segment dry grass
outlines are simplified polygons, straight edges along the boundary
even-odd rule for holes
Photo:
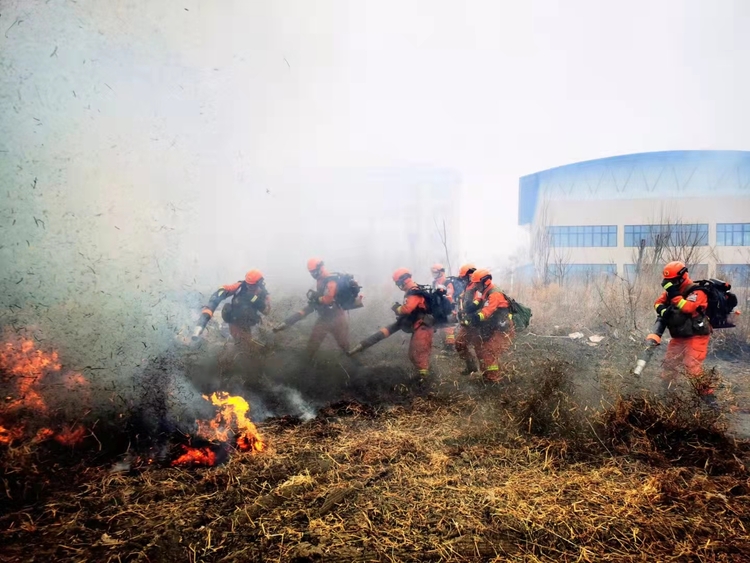
[[[595,381],[590,372],[624,383],[614,361],[622,344],[592,348],[578,341],[519,337],[508,372],[512,382],[498,389],[457,377],[459,366],[444,366],[442,381],[428,393],[402,389],[411,400],[397,406],[344,402],[324,408],[316,419],[306,424],[284,417],[258,426],[269,448],[259,455],[234,453],[224,466],[206,469],[165,468],[149,465],[127,473],[111,473],[112,452],[123,436],[107,436],[101,421],[93,429],[104,446],[89,438],[90,450],[75,451],[50,442],[0,449],[0,561],[146,561],[150,562],[317,561],[670,561],[733,562],[750,561],[750,443],[733,439],[726,431],[724,417],[701,410],[689,395],[663,402],[641,391],[592,409],[602,396],[616,397],[615,386]],[[736,398],[750,390],[748,382],[737,378]]]
[[[526,433],[518,410],[491,393],[419,398],[410,405],[378,411],[355,404],[332,406],[313,422],[299,426],[282,420],[260,427],[271,447],[261,455],[237,454],[223,467],[202,470],[152,469],[127,475],[89,469],[71,476],[77,487],[61,487],[41,502],[1,517],[4,561],[411,561],[416,560],[453,561],[743,561],[750,560],[750,484],[744,464],[745,446],[725,439],[713,442],[696,432],[688,436],[695,457],[681,464],[672,460],[657,438],[683,426],[666,408],[630,400],[601,415],[601,436],[591,432],[588,444],[575,442],[590,452],[585,463],[567,440]],[[704,464],[701,458],[717,457],[707,450],[719,450],[725,458],[737,457],[734,466]],[[695,430],[712,426],[697,420]],[[655,424],[675,426],[654,431]]]

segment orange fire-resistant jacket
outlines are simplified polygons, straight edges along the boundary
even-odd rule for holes
[[[423,296],[413,292],[419,288],[414,280],[409,278],[405,284],[404,289],[405,294],[403,304],[395,310],[397,316],[404,318],[408,321],[412,328],[416,329],[423,324],[423,318],[427,311],[427,305]]]

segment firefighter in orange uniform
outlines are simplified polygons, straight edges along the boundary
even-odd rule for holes
[[[318,350],[328,334],[332,335],[339,347],[346,352],[350,348],[348,320],[344,310],[336,301],[337,291],[337,282],[329,273],[324,266],[323,259],[313,258],[307,261],[307,268],[312,277],[316,280],[316,290],[307,291],[308,305],[278,325],[273,328],[274,333],[283,330],[314,312],[318,311],[318,318],[312,330],[308,343],[306,351],[308,357],[312,358]]]
[[[700,381],[703,371],[703,363],[706,357],[712,328],[705,313],[708,307],[708,299],[706,293],[693,283],[688,274],[688,270],[684,262],[674,261],[664,266],[662,285],[664,291],[656,300],[654,306],[658,315],[665,319],[671,337],[664,360],[662,377],[668,386],[682,370],[694,381],[696,389],[705,401],[710,404],[715,404],[714,390]],[[648,338],[658,343],[661,337],[651,334]]]
[[[263,274],[258,270],[249,270],[243,280],[232,284],[224,285],[211,295],[208,305],[204,306],[201,313],[201,317],[194,333],[194,338],[198,337],[212,317],[216,309],[221,302],[231,297],[232,301],[224,306],[222,310],[222,318],[229,326],[230,333],[236,343],[246,349],[252,350],[257,343],[252,337],[251,328],[260,323],[263,315],[268,315],[271,309],[270,296],[265,286]]]
[[[431,272],[433,277],[432,288],[434,289],[440,286],[445,287],[448,300],[454,304],[455,288],[452,282],[447,279],[444,264],[436,263],[431,266]],[[447,326],[441,329],[445,336],[444,343],[446,349],[451,349],[455,347],[455,326]]]
[[[409,359],[416,369],[419,378],[424,379],[429,375],[429,365],[434,329],[429,324],[427,304],[424,297],[417,293],[418,287],[409,270],[401,267],[394,272],[392,278],[397,287],[404,292],[403,304],[395,303],[392,309],[401,322],[402,331],[411,333],[409,349]]]
[[[479,298],[475,291],[469,291],[468,287],[471,283],[470,276],[476,269],[476,265],[468,263],[461,266],[459,273],[459,278],[463,284],[463,289],[459,295],[454,296],[458,316],[461,321],[467,313],[472,313],[476,311],[476,306],[472,303]],[[459,324],[455,337],[455,348],[459,356],[466,364],[466,368],[465,375],[474,371],[474,362],[469,349],[469,345],[475,338],[473,333],[477,330],[473,327]]]
[[[477,269],[471,275],[471,284],[468,291],[480,293],[479,297],[473,302],[476,308],[476,312],[466,314],[461,322],[464,326],[477,329],[472,339],[483,373],[484,379],[489,382],[500,382],[502,378],[500,371],[500,359],[503,353],[507,351],[511,344],[511,340],[515,333],[509,304],[502,291],[492,283],[492,275],[488,269]]]

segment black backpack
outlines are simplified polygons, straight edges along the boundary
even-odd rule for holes
[[[361,287],[352,275],[344,273],[334,273],[327,278],[326,282],[333,280],[337,285],[335,301],[342,309],[347,310],[358,308],[362,306],[362,302],[359,298]]]
[[[738,300],[736,295],[730,291],[731,285],[724,280],[712,279],[696,281],[689,291],[700,290],[706,294],[708,301],[708,305],[707,309],[704,313],[709,318],[712,328],[730,328],[734,327],[729,318],[733,310],[738,305]]]
[[[243,280],[239,289],[230,302],[224,305],[222,309],[222,319],[229,324],[236,324],[245,327],[253,326],[259,323],[261,319],[260,313],[265,307],[268,293],[264,285],[257,295],[252,295],[247,285]]]
[[[454,299],[458,298],[458,296],[464,293],[466,289],[467,285],[464,279],[454,276],[449,276],[446,280],[446,284],[444,285],[452,284],[454,289]]]
[[[456,321],[452,319],[453,313],[453,304],[448,297],[445,288],[439,287],[434,289],[430,286],[422,285],[418,285],[417,288],[410,290],[410,294],[415,295],[419,295],[424,298],[427,311],[425,312],[434,318],[433,325],[445,325]]]

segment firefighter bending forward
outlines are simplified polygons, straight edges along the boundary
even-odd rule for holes
[[[476,270],[476,266],[470,263],[462,265],[459,271],[459,278],[463,284],[463,290],[459,295],[455,296],[455,303],[459,320],[463,319],[467,313],[472,313],[476,311],[475,299],[479,298],[473,289],[469,292],[470,279],[471,275]],[[477,328],[459,324],[455,337],[455,349],[459,356],[466,363],[465,374],[467,375],[474,371],[474,363],[469,347],[476,338],[473,334],[477,331]]]
[[[345,312],[336,301],[337,289],[337,282],[329,273],[324,266],[324,261],[316,257],[308,260],[307,267],[310,274],[316,281],[316,289],[308,292],[308,305],[273,328],[274,333],[285,329],[314,312],[317,311],[318,315],[317,321],[313,327],[306,349],[307,356],[311,358],[316,354],[326,337],[330,333],[340,348],[346,352],[350,349],[348,320]]]
[[[470,332],[471,341],[477,353],[484,379],[489,382],[500,382],[502,378],[500,371],[500,357],[510,348],[511,340],[515,333],[508,301],[502,291],[492,283],[492,275],[488,269],[477,269],[471,275],[471,284],[466,291],[481,293],[473,303],[476,308],[476,312],[466,314],[461,322],[468,328],[475,328],[476,332]]]
[[[693,380],[696,390],[707,403],[715,403],[714,390],[707,385],[700,382],[703,371],[703,363],[706,357],[712,328],[705,312],[708,306],[707,295],[690,279],[686,265],[678,261],[673,261],[664,266],[662,285],[664,290],[656,300],[654,306],[658,315],[665,319],[671,338],[667,348],[663,365],[662,379],[668,387],[682,371]],[[658,344],[660,337],[652,334],[647,337]]]
[[[221,302],[231,297],[232,301],[224,306],[222,310],[222,318],[229,326],[230,334],[237,345],[246,350],[252,350],[253,346],[257,344],[252,337],[251,328],[261,322],[261,315],[268,315],[271,307],[270,296],[265,286],[263,275],[259,270],[249,270],[242,281],[220,287],[217,291],[212,294],[207,305],[203,307],[195,334],[196,338],[213,316],[216,309]]]
[[[425,322],[428,311],[424,297],[416,292],[418,287],[409,270],[401,267],[394,272],[392,278],[397,287],[404,292],[403,304],[395,303],[392,308],[399,320],[403,331],[411,334],[409,349],[409,358],[417,372],[418,378],[423,379],[429,375],[429,365],[434,329]]]
[[[431,272],[433,277],[432,286],[433,290],[440,286],[445,287],[448,300],[452,303],[454,303],[455,293],[455,289],[452,283],[447,278],[444,265],[439,263],[431,265]],[[446,349],[451,349],[455,347],[455,327],[451,325],[440,329],[444,336],[444,345]]]

